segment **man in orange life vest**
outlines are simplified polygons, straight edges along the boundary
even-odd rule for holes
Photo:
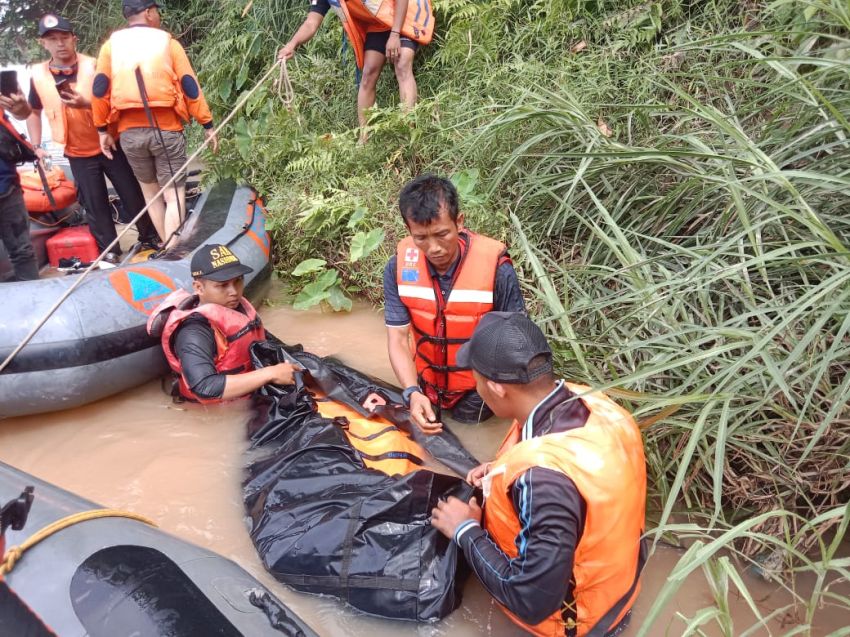
[[[292,384],[295,366],[285,362],[253,371],[248,349],[256,341],[265,339],[267,334],[256,311],[244,296],[244,275],[254,271],[240,261],[226,245],[203,245],[193,256],[191,263],[194,296],[181,289],[170,294],[154,312],[148,322],[148,334],[160,337],[164,352],[171,368],[178,376],[181,395],[190,400],[205,403],[216,403],[242,397],[267,384]]]
[[[554,378],[550,348],[541,330],[524,314],[492,312],[481,320],[471,340],[458,351],[458,363],[472,368],[479,393],[498,416],[515,420],[495,460],[470,471],[466,480],[483,490],[485,501],[483,515],[474,497],[468,504],[452,496],[433,510],[431,524],[460,546],[470,566],[510,618],[534,636],[604,637],[618,634],[628,622],[630,610],[639,590],[639,575],[646,555],[641,537],[644,527],[646,480],[644,451],[640,432],[632,416],[602,393]]]
[[[17,91],[8,96],[0,95],[0,106],[3,110],[0,114],[0,240],[4,245],[14,269],[15,280],[21,281],[39,279],[38,264],[29,234],[30,226],[28,212],[25,205],[16,166],[18,164],[36,159],[34,149],[17,131],[8,119],[6,113],[7,109],[14,114],[25,107],[26,99],[18,86]]]
[[[182,126],[191,116],[203,126],[215,153],[218,143],[213,130],[213,118],[184,49],[171,35],[160,29],[159,4],[153,0],[123,0],[123,12],[128,21],[128,28],[116,30],[102,47],[98,56],[92,103],[94,122],[99,131],[101,148],[106,156],[111,158],[117,143],[108,125],[116,124],[122,147],[142,188],[155,227],[163,241],[168,241],[181,225],[185,211],[185,190],[186,172],[176,173],[187,161],[186,142]],[[174,186],[164,190],[163,199],[153,200],[159,189],[176,176]]]
[[[47,113],[53,141],[63,146],[82,201],[89,215],[88,221],[99,250],[103,250],[117,237],[106,182],[108,176],[119,197],[126,212],[132,218],[144,207],[145,201],[141,189],[123,152],[117,146],[109,159],[101,151],[97,130],[94,125],[91,110],[92,87],[95,74],[95,60],[76,51],[77,38],[69,21],[53,14],[47,14],[40,19],[38,26],[39,42],[51,55],[50,60],[33,66],[29,98],[30,113],[26,123],[30,138],[38,144],[42,138],[42,110]],[[156,230],[146,213],[137,224],[141,245],[152,246],[158,243]],[[104,259],[114,263],[121,255],[121,247],[116,245]],[[47,152],[39,147],[36,152],[40,159],[48,158]]]
[[[385,320],[388,330],[388,351],[391,364],[402,387],[404,401],[409,406],[412,420],[426,433],[435,434],[441,430],[441,410],[451,408],[454,420],[471,423],[483,421],[493,415],[475,391],[475,382],[470,370],[458,365],[455,359],[458,348],[471,337],[476,324],[489,311],[524,311],[524,303],[517,278],[504,244],[464,229],[464,215],[459,211],[458,194],[450,180],[426,173],[408,183],[401,192],[399,206],[410,235],[398,243],[396,255],[390,259],[384,271]]]
[[[378,7],[373,11],[368,4],[359,0],[310,0],[310,8],[307,18],[285,46],[280,49],[279,58],[286,60],[293,58],[296,49],[314,37],[327,13],[333,8],[342,20],[345,33],[354,51],[357,65],[362,72],[357,99],[359,124],[363,128],[367,122],[365,110],[375,105],[377,81],[387,60],[394,65],[402,103],[410,109],[415,105],[417,98],[417,88],[413,70],[413,59],[419,45],[427,45],[433,36],[435,22],[429,0],[385,0],[379,3],[370,3]]]

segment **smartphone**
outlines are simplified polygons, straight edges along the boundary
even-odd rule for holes
[[[57,90],[60,94],[60,95],[64,93],[69,91],[70,87],[70,83],[67,77],[62,77],[56,81],[55,85]]]
[[[0,73],[0,94],[8,97],[19,91],[18,85],[17,72],[14,70],[2,70]]]

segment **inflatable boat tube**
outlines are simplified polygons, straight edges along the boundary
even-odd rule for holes
[[[335,595],[363,612],[389,618],[425,622],[440,620],[458,607],[467,572],[457,546],[429,524],[431,511],[441,497],[455,496],[468,500],[473,489],[461,479],[432,469],[435,459],[464,475],[478,463],[447,428],[438,436],[425,436],[409,423],[409,412],[401,406],[400,392],[339,363],[273,342],[261,342],[251,347],[256,368],[284,361],[297,362],[307,370],[298,376],[294,387],[265,386],[253,396],[254,416],[249,424],[250,462],[243,492],[246,509],[252,521],[251,536],[263,564],[280,581],[304,592]],[[369,413],[362,405],[375,399],[386,404]]]
[[[254,272],[246,277],[245,295],[254,303],[266,293],[270,276],[270,239],[266,229],[266,212],[253,190],[226,181],[216,185],[202,195],[183,229],[178,244],[157,259],[94,272],[61,306],[0,375],[0,418],[66,409],[82,405],[134,387],[166,372],[167,367],[159,342],[147,335],[145,325],[149,315],[162,299],[177,288],[191,289],[190,260],[195,250],[206,243],[227,244]],[[25,337],[72,284],[74,274],[64,277],[2,284],[0,311],[0,361],[4,360]]]
[[[5,585],[57,636],[114,637],[118,635],[141,635],[250,637],[315,636],[314,631],[239,565],[212,552],[179,539],[140,521],[119,517],[108,517],[75,523],[55,533],[28,549],[5,577]],[[27,486],[35,486],[33,503],[23,530],[6,532],[7,548],[19,545],[42,528],[72,514],[102,508],[95,504],[0,462],[0,504],[15,499]]]

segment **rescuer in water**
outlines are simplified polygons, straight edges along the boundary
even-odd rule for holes
[[[558,379],[553,375],[552,354],[543,332],[524,314],[493,312],[483,317],[470,341],[457,352],[458,364],[472,368],[479,393],[498,417],[513,419],[513,424],[495,459],[470,471],[467,480],[484,491],[484,514],[474,498],[468,504],[452,496],[432,511],[432,525],[460,545],[470,566],[510,619],[535,636],[603,637],[619,634],[627,624],[636,595],[645,555],[642,539],[645,518],[646,474],[642,436],[632,416],[602,393]]]

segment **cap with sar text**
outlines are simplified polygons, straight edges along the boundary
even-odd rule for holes
[[[199,248],[193,256],[190,264],[192,277],[220,282],[230,280],[253,272],[252,268],[241,263],[237,256],[226,245],[216,244],[208,244]]]
[[[524,314],[519,312],[494,312],[484,314],[469,341],[459,348],[456,358],[456,363],[459,367],[472,369],[492,381],[508,384],[526,384],[543,375],[553,371],[551,349],[544,334],[536,324]],[[532,369],[531,363],[537,359]],[[543,360],[538,359],[542,354]]]
[[[57,31],[61,32],[74,33],[74,29],[69,21],[55,14],[49,13],[41,17],[38,26],[38,34],[41,37],[52,31]]]

